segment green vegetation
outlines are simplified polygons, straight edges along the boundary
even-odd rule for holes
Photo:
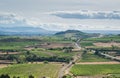
[[[65,75],[61,78],[73,78],[73,77],[69,75]]]
[[[54,49],[50,50],[42,49],[36,48],[38,49],[34,49],[31,51],[29,52],[31,53],[36,56],[36,58],[35,56],[36,61],[46,61],[44,60],[49,61],[62,62],[68,62],[73,59],[71,58],[76,54],[79,52],[66,52],[65,50],[65,52],[62,50],[58,50]],[[33,60],[35,61],[34,58]],[[30,56],[29,55],[29,57],[30,57]]]
[[[120,42],[120,36],[110,36],[112,37],[108,37],[96,38],[90,38],[84,39],[84,41],[88,41],[99,42],[112,42],[110,41]]]
[[[36,78],[48,77],[53,78],[57,78],[59,69],[60,69],[61,65],[59,64],[20,64],[18,65],[14,65],[4,68],[0,69],[0,74],[7,74],[11,76],[11,78],[13,78],[15,76],[19,76],[21,78],[28,78],[29,75],[32,75]]]
[[[80,58],[79,62],[105,62],[110,61],[110,60],[99,56],[94,54],[93,52],[88,52],[84,54],[83,53],[81,60]]]
[[[45,36],[47,37],[42,36],[44,37],[20,37],[10,36],[6,37],[8,36],[2,37],[4,36],[0,37],[0,50],[1,52],[5,52],[7,53],[3,55],[3,54],[1,55],[0,60],[10,60],[15,62],[16,63],[23,63],[27,62],[40,61],[58,62],[69,62],[76,53],[72,52],[72,47],[68,48],[51,48],[53,47],[49,48],[46,49],[46,47],[42,48],[40,48],[40,45],[45,43],[49,43],[52,44],[52,42],[63,43],[72,43],[72,41],[68,40],[64,40],[64,38],[62,37],[54,37],[56,36],[50,37]],[[16,52],[19,54],[9,54],[10,51],[10,53],[12,52]],[[29,48],[34,48],[29,50],[28,50]],[[25,48],[27,47],[28,49]],[[56,46],[55,44],[54,46]]]
[[[119,74],[118,73],[120,74],[119,68],[120,70],[120,65],[118,64],[110,64],[112,65],[108,64],[99,65],[95,64],[97,65],[74,65],[71,69],[71,73],[74,73],[72,74],[76,76],[85,75],[100,75],[113,74],[117,74],[115,73]]]
[[[24,38],[20,37],[11,37],[13,36],[6,38],[7,37],[3,38],[0,38],[0,50],[3,51],[19,51],[24,50],[24,47],[29,45],[30,46],[31,45],[40,44],[41,40],[39,39],[30,38],[26,38],[22,37]]]
[[[80,44],[82,47],[89,46],[94,46],[92,41],[81,41]]]
[[[66,30],[68,31],[59,32],[54,35],[56,36],[65,37],[67,41],[67,38],[69,40],[73,40],[71,39],[75,40],[74,39],[76,40],[76,38],[82,38],[95,37],[99,35],[97,34],[90,34],[82,32],[78,30]]]

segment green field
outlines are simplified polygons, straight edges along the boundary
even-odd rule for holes
[[[93,41],[81,41],[80,44],[82,47],[89,46],[94,46],[93,43]]]
[[[71,73],[76,76],[85,75],[83,76],[94,75],[100,75],[113,74],[120,74],[120,65],[118,64],[110,64],[112,65],[108,64],[105,64],[101,65],[74,65],[71,69]]]
[[[106,42],[104,43],[113,41],[116,42],[120,42],[120,36],[110,36],[112,37],[108,37],[96,38],[89,38],[83,39],[80,43],[81,46],[83,47],[90,46],[94,46],[93,42],[94,43],[99,42]]]
[[[106,59],[94,54],[95,53],[90,52],[86,52],[88,53],[83,54],[81,60],[80,58],[79,62],[106,62],[111,60],[107,59]]]
[[[28,78],[29,75],[32,75],[36,78],[48,77],[53,78],[57,78],[59,69],[60,69],[61,65],[59,64],[20,64],[18,65],[14,65],[4,68],[0,69],[0,74],[8,74],[12,77],[15,76],[19,76],[21,78]]]
[[[83,39],[83,41],[87,41],[100,42],[112,42],[110,41],[120,42],[120,36],[113,36],[109,37],[105,36],[107,37],[97,38],[91,38]]]
[[[73,52],[67,53],[61,50],[49,50],[38,48],[36,49],[34,49],[31,51],[30,52],[39,56],[44,57],[58,56],[59,57],[71,57],[78,53],[79,52]]]

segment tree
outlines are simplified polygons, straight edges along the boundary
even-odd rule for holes
[[[99,54],[99,51],[97,49],[94,54],[97,55]]]
[[[10,77],[7,73],[6,75],[2,74],[0,77],[1,78],[10,78]]]
[[[63,47],[65,53],[66,52],[67,53],[72,52],[73,47]]]
[[[44,61],[44,64],[48,64],[48,61]]]
[[[30,75],[29,74],[29,78],[34,78],[34,76]]]

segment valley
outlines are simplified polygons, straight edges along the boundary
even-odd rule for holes
[[[112,76],[118,77],[120,73],[119,71],[120,63],[119,56],[120,58],[120,46],[119,48],[120,40],[120,36],[118,35],[111,35],[113,36],[104,35],[103,37],[99,37],[99,34],[87,34],[80,31],[81,32],[73,30],[75,31],[69,30],[71,31],[61,32],[56,34],[52,36],[0,36],[0,74],[7,74],[12,78],[14,77],[27,78],[30,76],[34,76],[34,78],[84,78],[88,77],[96,78],[96,76],[101,78],[114,77]]]

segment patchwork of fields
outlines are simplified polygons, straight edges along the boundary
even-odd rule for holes
[[[88,38],[81,40],[80,41],[80,47],[82,47],[81,51],[75,51],[76,48],[75,43],[74,41],[67,40],[67,41],[63,39],[65,38],[49,37],[37,37],[33,38],[11,37],[4,37],[0,38],[0,74],[8,74],[12,77],[14,76],[18,76],[22,78],[28,78],[28,76],[32,74],[35,78],[40,78],[44,77],[57,78],[60,71],[63,68],[67,65],[68,65],[67,69],[69,74],[68,77],[71,78],[74,76],[98,76],[113,74],[117,74],[118,78],[120,73],[120,63],[115,61],[115,60],[108,58],[104,56],[99,55],[99,53],[103,53],[107,54],[111,56],[118,57],[120,56],[120,47],[119,49],[120,43],[120,37],[116,36],[115,37],[111,36],[113,37],[94,38]],[[47,63],[49,64],[43,64],[43,62]],[[39,62],[41,63],[35,64],[35,63]],[[60,62],[60,64],[59,64],[55,62]],[[12,65],[11,64],[11,63],[16,63]],[[53,62],[52,64],[48,62]],[[76,60],[74,63],[73,60]],[[82,54],[81,56],[78,54]],[[79,58],[76,57],[78,56]]]

